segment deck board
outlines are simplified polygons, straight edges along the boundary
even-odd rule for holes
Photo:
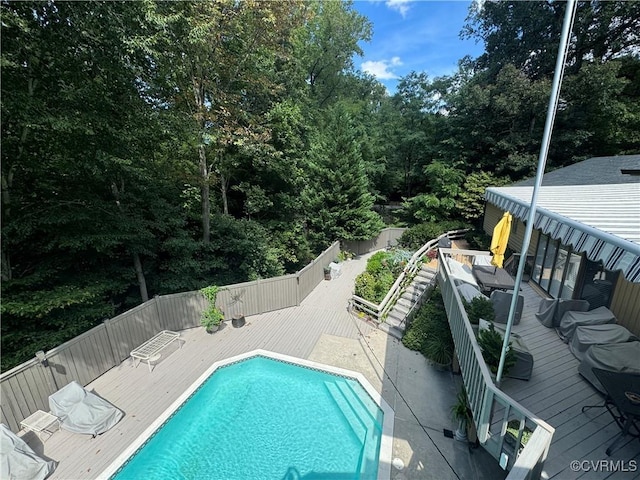
[[[562,341],[554,330],[544,327],[535,317],[541,296],[530,286],[524,283],[522,290],[525,300],[525,306],[520,324],[514,325],[512,331],[521,335],[534,358],[533,374],[529,382],[506,378],[501,388],[524,406],[556,429],[544,469],[543,478],[557,479],[574,478],[605,478],[610,475],[614,478],[628,478],[601,472],[591,477],[584,472],[572,472],[569,465],[572,460],[629,460],[640,457],[640,442],[636,439],[622,441],[611,457],[607,457],[605,451],[621,431],[604,408],[595,408],[582,413],[582,406],[603,404],[603,396],[592,387],[577,371],[579,362],[571,353],[567,344]]]

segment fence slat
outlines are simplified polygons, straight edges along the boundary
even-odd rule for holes
[[[0,375],[0,391],[2,398],[0,415],[2,422],[15,432],[19,431],[19,422],[39,409],[48,410],[48,396],[74,379],[84,386],[128,358],[130,351],[163,329],[180,330],[199,326],[201,314],[208,303],[199,291],[159,296],[115,317],[47,352],[48,367],[43,367],[37,359],[33,359]],[[336,241],[308,265],[295,274],[267,279],[224,286],[218,296],[217,305],[223,309],[227,321],[235,314],[253,315],[298,305],[324,279],[324,268],[337,258],[340,251],[340,243]],[[390,228],[384,230],[374,240],[359,242],[347,242],[350,246],[349,250],[363,253],[395,243],[405,229]]]

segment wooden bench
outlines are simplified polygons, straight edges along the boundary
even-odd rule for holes
[[[152,371],[151,362],[160,358],[160,352],[169,345],[175,341],[180,339],[180,335],[179,333],[167,330],[163,330],[150,339],[145,342],[135,349],[131,351],[130,355],[134,360],[135,365],[135,359],[139,359],[139,363],[146,360],[150,372]]]

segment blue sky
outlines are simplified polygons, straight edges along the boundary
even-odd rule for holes
[[[457,69],[458,60],[467,54],[475,58],[483,53],[483,45],[472,40],[461,40],[459,34],[464,24],[471,1],[355,0],[354,9],[368,18],[373,25],[373,37],[371,42],[360,44],[365,53],[363,57],[354,57],[355,68],[372,74],[387,87],[388,91],[393,94],[399,79],[412,71],[426,72],[430,78],[454,73]]]

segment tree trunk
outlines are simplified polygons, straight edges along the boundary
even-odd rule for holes
[[[229,214],[228,203],[228,196],[227,198],[228,186],[229,181],[228,179],[225,175],[221,173],[220,176],[221,193],[223,204],[223,212],[226,216],[227,215]]]
[[[201,178],[201,194],[202,216],[202,222],[203,234],[202,239],[205,244],[210,244],[210,215],[211,211],[210,202],[210,197],[209,176],[205,150],[203,144],[198,147]]]
[[[141,297],[143,302],[147,302],[149,299],[146,283],[146,280],[143,271],[142,264],[139,253],[134,253],[133,256],[134,267],[139,285]]]
[[[145,278],[139,253],[135,252],[132,255],[133,258],[134,268],[139,286],[142,301],[145,302],[149,300],[148,292]],[[124,192],[124,181],[121,184],[119,189],[115,182],[112,182],[111,187],[112,192],[119,210],[124,216],[124,211],[120,199],[121,192]]]

